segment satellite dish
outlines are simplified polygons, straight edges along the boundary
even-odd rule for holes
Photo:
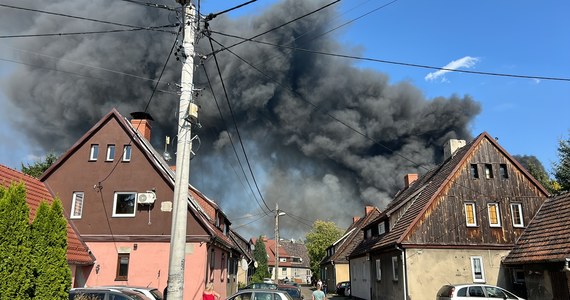
[[[241,268],[243,271],[247,271],[248,267],[248,261],[247,263],[246,259],[241,259],[240,264],[241,264]]]
[[[254,261],[254,267],[257,268],[258,268],[258,264],[257,261]]]

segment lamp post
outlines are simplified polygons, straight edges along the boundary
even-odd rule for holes
[[[278,207],[278,203],[276,203],[275,216],[275,281],[276,285],[278,282],[279,262],[279,216],[285,215],[285,212],[281,212]]]

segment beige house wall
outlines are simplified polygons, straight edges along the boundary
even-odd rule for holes
[[[337,264],[335,265],[336,279],[336,285],[340,282],[346,281],[350,281],[350,273],[349,264]],[[329,291],[333,291],[334,293],[334,287],[329,287]]]
[[[410,299],[420,299],[435,298],[437,292],[443,285],[451,283],[473,283],[474,279],[472,274],[471,257],[478,256],[482,257],[485,283],[495,285],[504,280],[501,276],[501,259],[506,256],[509,252],[508,250],[485,250],[463,249],[406,249],[406,264],[408,292]]]

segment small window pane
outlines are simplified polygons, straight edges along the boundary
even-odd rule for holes
[[[108,145],[107,150],[107,155],[106,160],[108,161],[112,161],[114,159],[115,153],[115,145]]]
[[[379,281],[381,280],[381,261],[380,259],[376,259],[375,264],[376,262],[376,280]]]
[[[90,155],[90,160],[96,161],[98,156],[98,144],[93,144],[92,146],[91,144]]]
[[[476,220],[475,203],[465,203],[465,207],[466,223],[467,226],[477,226]]]
[[[130,161],[131,159],[131,154],[132,148],[131,150],[131,145],[125,145],[123,151],[123,161]]]
[[[508,178],[507,165],[505,164],[500,164],[500,174],[501,178]]]
[[[470,169],[471,177],[474,178],[479,178],[478,170],[477,165],[478,164],[472,164],[470,165]]]
[[[72,206],[70,218],[74,219],[78,219],[81,218],[82,214],[83,203],[84,197],[84,193],[82,192],[75,192],[73,193]]]
[[[127,280],[128,278],[128,271],[130,255],[128,254],[122,253],[118,255],[117,272],[116,276],[116,280]]]
[[[393,275],[393,279],[394,281],[398,281],[398,272],[399,268],[398,263],[398,257],[394,256],[393,258],[392,256]]]
[[[136,193],[130,192],[115,192],[114,206],[113,215],[114,217],[129,216],[135,216],[136,200]]]
[[[489,223],[491,227],[499,227],[501,226],[500,217],[499,207],[497,203],[491,203],[487,205],[489,206],[488,207]]]
[[[509,206],[511,206],[511,209],[513,224],[514,227],[524,227],[524,224],[522,210],[522,205],[519,203],[513,203]]]
[[[482,260],[482,257],[478,256],[473,256],[475,257],[471,257],[471,264],[472,268],[473,282],[477,282],[480,283],[485,282],[484,272]]]
[[[380,222],[378,225],[378,231],[379,235],[381,235],[385,233],[386,232],[385,227],[385,222]]]
[[[493,178],[493,174],[492,165],[490,164],[485,164],[485,178],[488,179],[489,179]]]

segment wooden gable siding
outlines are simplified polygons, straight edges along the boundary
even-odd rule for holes
[[[490,245],[512,245],[525,229],[513,226],[510,203],[521,203],[523,212],[525,228],[546,198],[545,194],[530,180],[512,162],[487,140],[483,139],[455,174],[436,198],[404,241],[409,244]],[[501,227],[490,227],[487,208],[487,203],[498,203],[499,207]],[[476,203],[476,227],[467,227],[464,205],[468,200]],[[486,180],[483,166],[491,163],[494,177]],[[472,164],[477,164],[479,169],[479,179],[472,178],[470,170]],[[506,164],[508,178],[502,178],[499,173],[499,164]]]
[[[66,160],[45,179],[45,183],[59,196],[62,201],[67,218],[71,210],[73,192],[84,192],[84,205],[81,219],[71,219],[85,241],[102,240],[130,240],[134,239],[143,240],[169,240],[171,223],[171,212],[161,211],[161,204],[166,201],[173,201],[173,189],[167,181],[163,178],[136,143],[132,143],[130,137],[114,115],[107,120],[84,141]],[[145,192],[152,189],[156,191],[157,198],[154,205],[137,205],[135,217],[113,217],[114,192]],[[188,225],[188,235],[206,235],[205,231],[189,212]],[[131,142],[132,154],[130,162],[122,162],[122,156],[123,146]],[[99,155],[96,161],[89,161],[90,149],[92,144],[99,144]],[[115,144],[115,156],[112,162],[106,161],[106,149],[109,144]]]

